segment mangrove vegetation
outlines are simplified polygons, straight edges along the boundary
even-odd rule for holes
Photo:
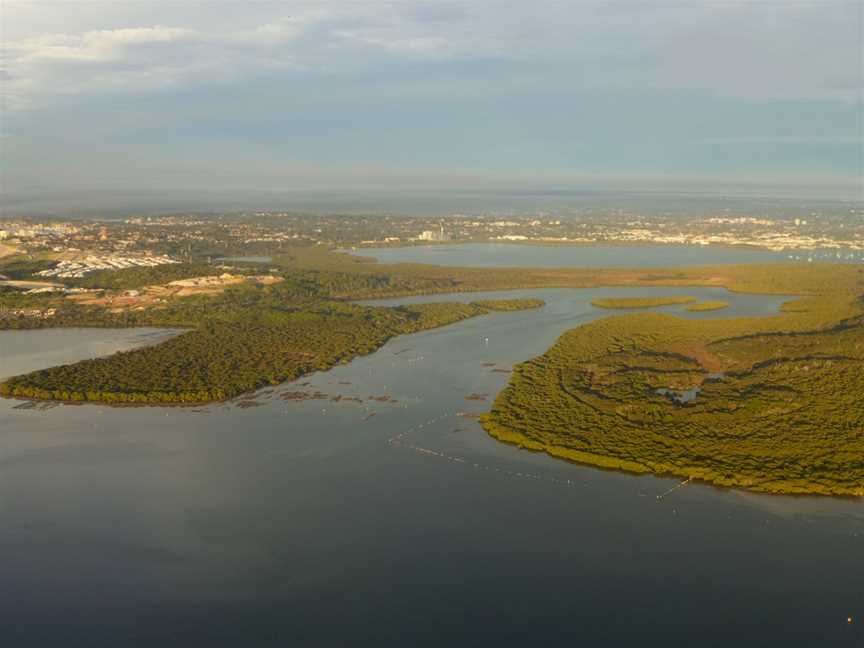
[[[497,310],[513,310],[540,306],[538,300],[472,303],[429,303],[392,308],[368,307],[333,301],[287,301],[278,299],[282,286],[270,288],[241,288],[218,297],[180,300],[173,307],[149,314],[145,323],[176,326],[191,326],[190,330],[157,345],[35,372],[10,379],[0,385],[0,395],[21,398],[118,403],[157,404],[197,403],[222,400],[266,386],[278,384],[314,371],[323,370],[376,350],[393,336],[434,328]],[[126,323],[144,324],[146,318],[138,313],[123,314]],[[103,324],[112,325],[110,315]]]
[[[778,317],[694,320],[658,313],[630,314],[599,320],[566,332],[545,354],[515,367],[510,383],[481,421],[486,430],[497,439],[582,463],[634,472],[672,475],[765,492],[864,495],[864,323],[860,269],[831,286],[824,284],[820,295],[789,302]],[[687,399],[668,395],[688,394]]]
[[[725,309],[729,306],[728,302],[716,300],[718,301],[705,301],[703,302],[690,304],[684,308],[685,310],[691,312],[707,312]]]
[[[595,299],[590,303],[595,307],[607,309],[631,309],[648,308],[671,305],[676,305],[692,303],[697,301],[697,297],[687,296],[661,296],[659,297],[639,297],[607,298]]]

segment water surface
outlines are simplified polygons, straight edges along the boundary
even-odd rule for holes
[[[861,623],[846,624],[848,615],[864,621],[864,506],[857,500],[763,496],[691,484],[658,501],[678,480],[602,471],[504,445],[488,437],[469,414],[487,410],[490,401],[465,400],[471,394],[494,396],[507,382],[511,365],[544,352],[564,330],[610,313],[590,306],[591,298],[627,295],[688,294],[731,302],[728,310],[689,314],[678,305],[662,309],[689,317],[774,314],[783,298],[733,294],[717,289],[563,289],[413,298],[386,303],[508,296],[542,297],[548,305],[533,311],[491,314],[439,329],[393,339],[376,353],[257,396],[260,406],[245,409],[232,402],[194,409],[61,406],[45,411],[15,409],[16,401],[0,399],[0,620],[5,645],[14,646],[533,646],[731,645],[740,646],[861,646]],[[0,367],[31,368],[78,358],[92,331],[0,333]],[[301,390],[361,399],[284,401],[281,392]]]
[[[0,379],[27,372],[96,357],[160,342],[181,332],[180,330],[149,328],[122,329],[74,328],[60,328],[34,331],[18,330],[0,332]]]

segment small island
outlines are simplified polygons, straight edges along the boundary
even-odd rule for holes
[[[476,300],[470,303],[486,310],[505,312],[539,308],[545,305],[544,299],[523,298],[519,299]]]
[[[685,307],[685,310],[691,312],[706,312],[720,310],[727,308],[729,306],[728,302],[721,301],[707,301],[691,304]]]
[[[640,297],[606,298],[592,300],[591,304],[597,308],[612,309],[640,309],[672,305],[688,304],[697,301],[697,297],[687,296],[661,296],[659,297]]]

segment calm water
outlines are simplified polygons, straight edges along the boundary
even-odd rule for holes
[[[853,500],[771,497],[690,485],[657,502],[678,481],[585,468],[497,443],[461,412],[483,412],[490,403],[464,399],[472,392],[493,395],[505,385],[511,365],[541,353],[566,329],[607,314],[588,305],[595,296],[686,294],[730,300],[731,310],[686,316],[711,317],[775,312],[781,298],[726,294],[720,290],[602,290],[521,290],[507,295],[541,296],[548,304],[535,312],[499,313],[395,340],[369,356],[257,397],[262,406],[244,409],[233,403],[190,409],[59,406],[48,410],[16,409],[17,402],[0,399],[0,635],[7,646],[566,646],[861,646],[864,639],[864,504]],[[74,359],[97,338],[81,330],[0,333],[0,373]],[[364,402],[283,401],[278,393],[300,389],[359,398]],[[126,333],[99,331],[116,345]],[[399,402],[365,401],[385,394]],[[402,433],[402,446],[387,442]],[[115,349],[90,346],[95,354]]]
[[[352,250],[352,254],[373,257],[384,263],[414,262],[439,265],[484,267],[497,266],[541,267],[609,267],[613,266],[658,267],[681,265],[700,265],[739,263],[762,263],[813,259],[824,260],[837,260],[835,252],[805,252],[783,253],[752,249],[715,246],[675,245],[655,246],[542,246],[511,244],[456,244],[452,245],[434,245],[388,248],[368,248]],[[861,261],[861,254],[857,253],[854,261]],[[844,263],[849,259],[841,258]]]
[[[80,329],[50,329],[39,331],[0,331],[0,379],[26,372],[50,367],[61,363],[70,363],[93,357],[108,355],[121,351],[157,343],[178,334],[179,330],[147,328],[127,329],[113,329],[84,328]]]

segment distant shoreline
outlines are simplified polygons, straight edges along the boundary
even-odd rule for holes
[[[431,248],[452,245],[504,245],[538,247],[572,247],[576,248],[604,246],[609,247],[626,247],[630,248],[682,246],[697,249],[713,248],[740,249],[777,254],[809,253],[833,251],[838,252],[864,252],[864,248],[838,247],[794,248],[778,250],[753,244],[711,243],[707,244],[685,243],[673,243],[649,241],[597,241],[523,240],[454,239],[447,241],[408,241],[396,243],[377,242],[373,244],[337,248],[333,251],[351,254],[359,250],[390,249],[425,247]]]

